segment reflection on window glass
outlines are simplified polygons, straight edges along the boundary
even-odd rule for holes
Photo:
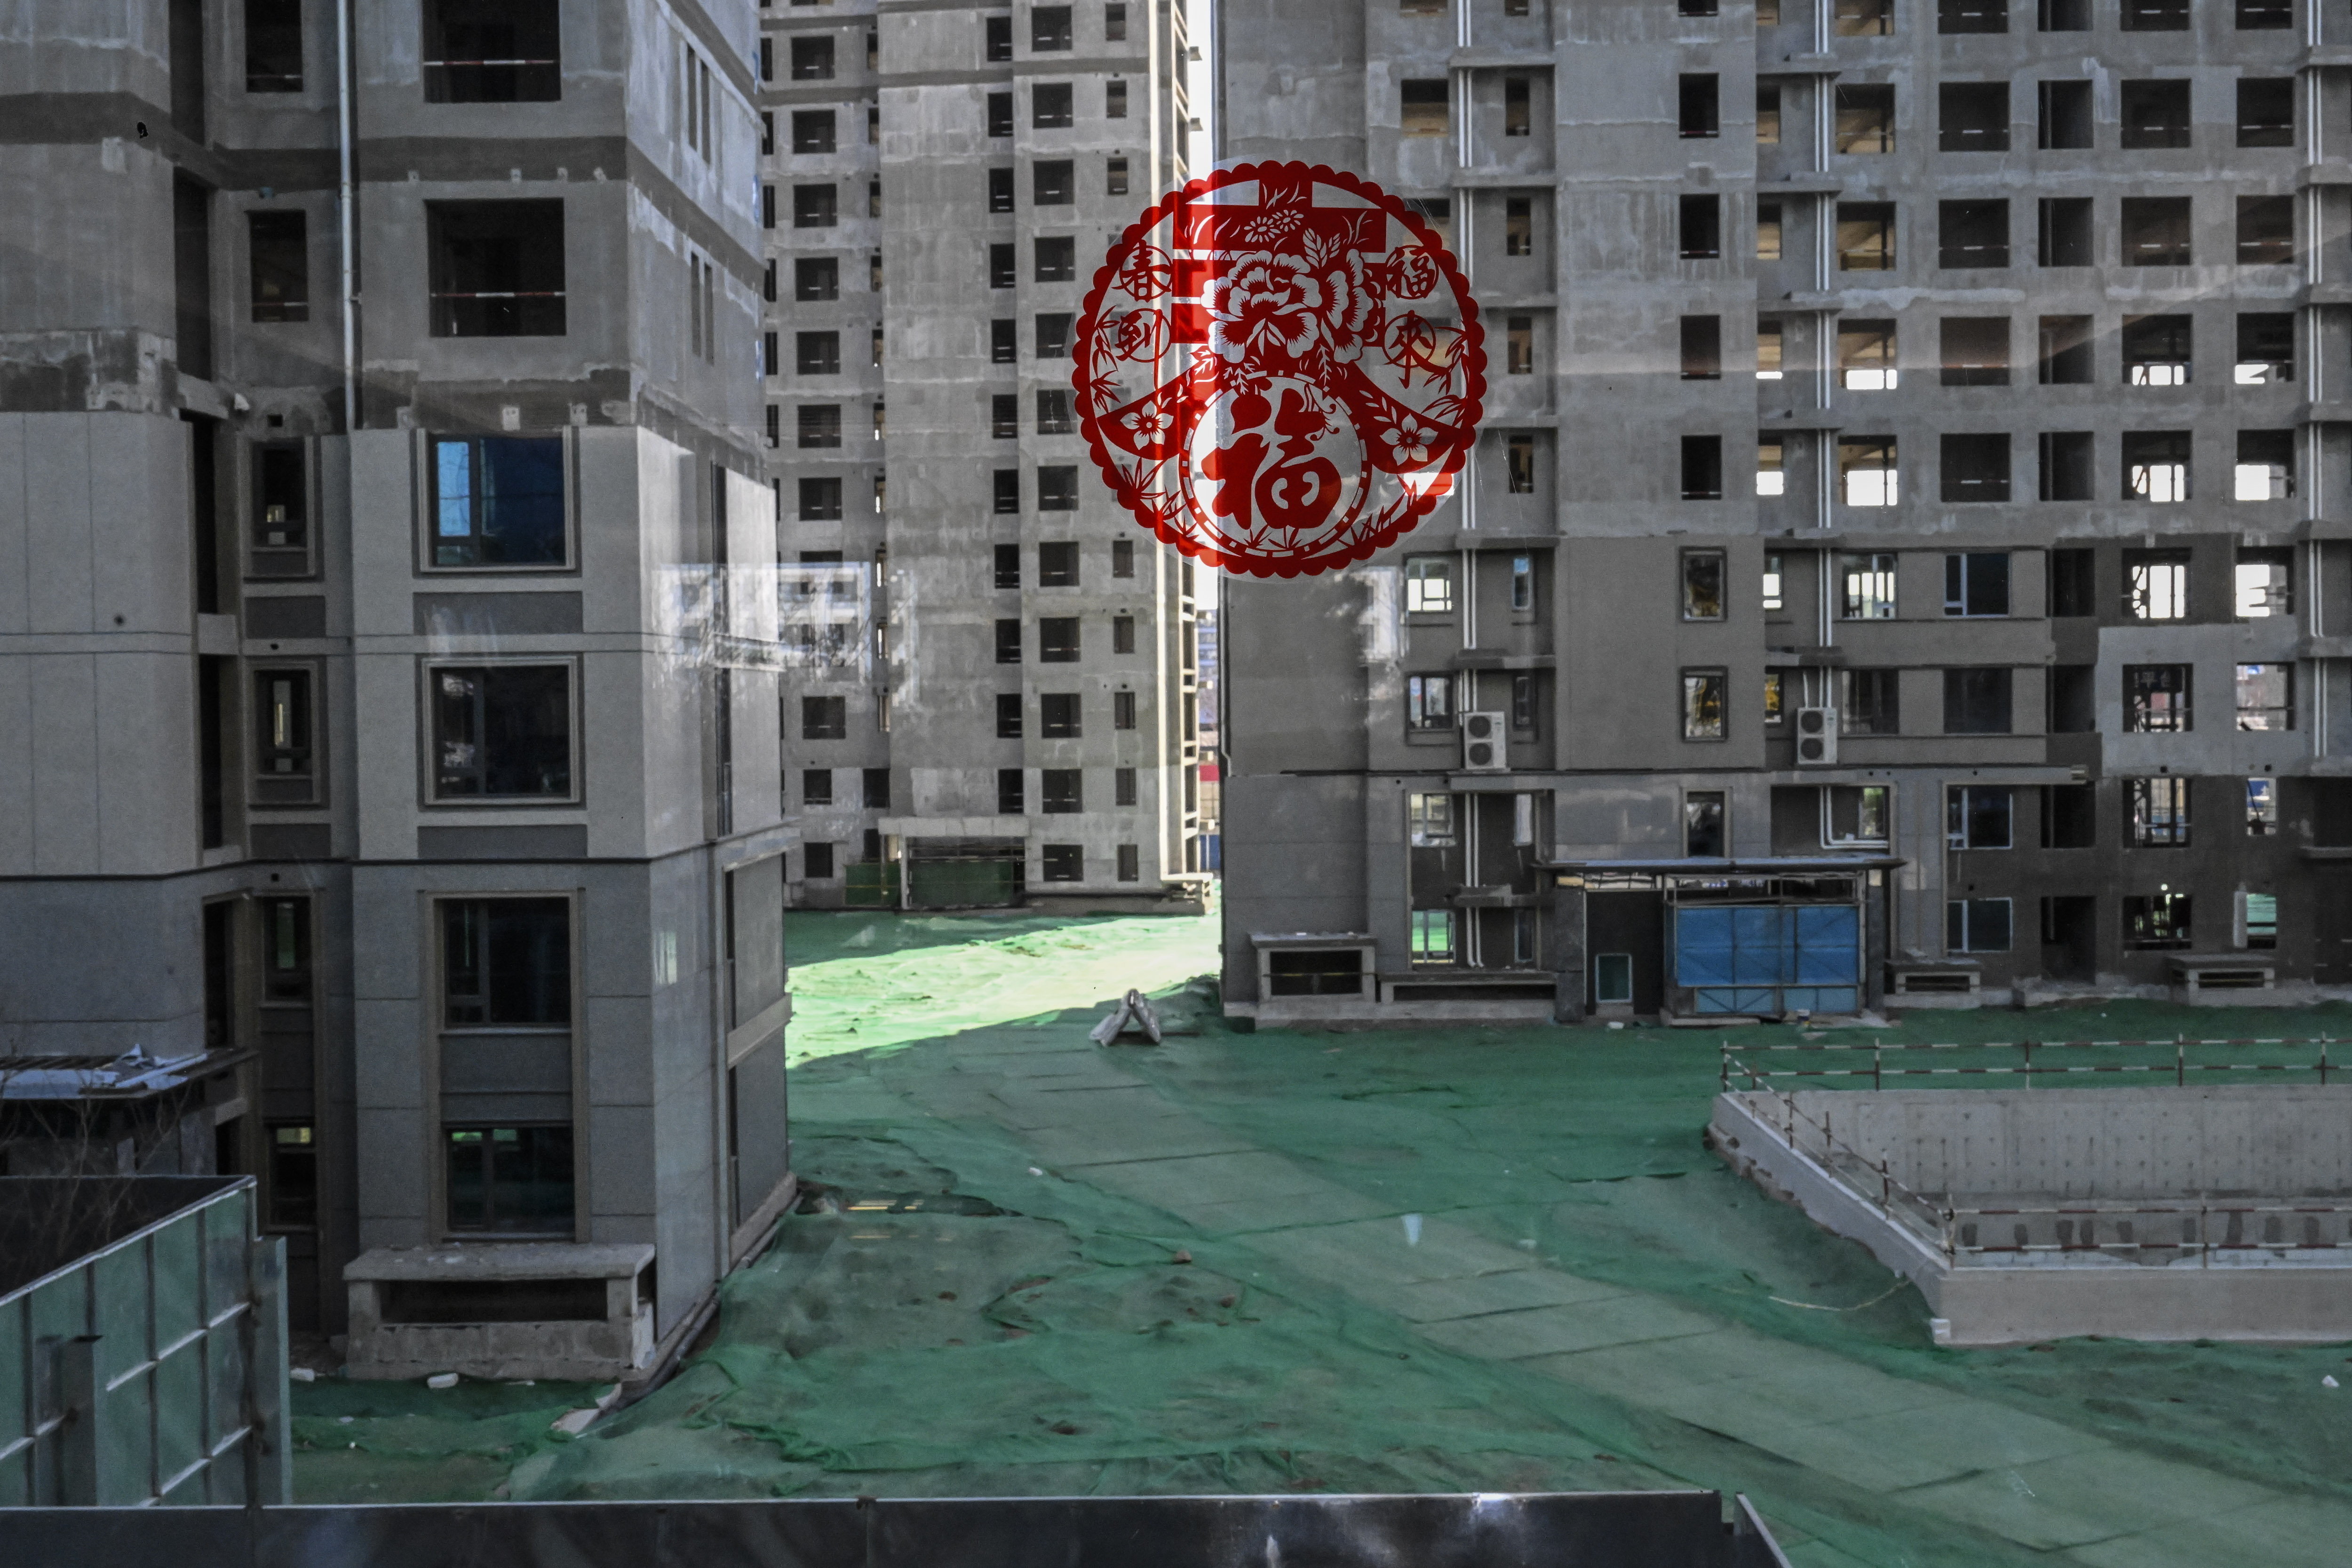
[[[558,564],[565,559],[562,443],[560,437],[436,438],[433,443],[434,512],[434,564],[446,567]]]
[[[1449,556],[1419,556],[1409,558],[1405,564],[1407,613],[1423,614],[1450,614],[1454,606],[1454,561]]]

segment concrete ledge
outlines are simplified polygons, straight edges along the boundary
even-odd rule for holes
[[[654,1352],[654,1310],[640,1282],[656,1258],[649,1244],[550,1243],[452,1244],[431,1247],[372,1249],[345,1267],[350,1309],[347,1373],[360,1379],[406,1379],[453,1371],[489,1379],[614,1380],[649,1363]]]

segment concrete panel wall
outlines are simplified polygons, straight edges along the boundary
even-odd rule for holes
[[[2047,1194],[2057,1199],[2100,1199],[2172,1195],[2290,1196],[2352,1194],[2352,1087],[2161,1088],[2143,1089],[1811,1092],[1797,1096],[1802,1115],[1830,1117],[1834,1137],[1865,1155],[1890,1159],[1895,1178],[1922,1193]]]

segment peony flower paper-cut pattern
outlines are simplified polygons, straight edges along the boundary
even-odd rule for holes
[[[1220,170],[1166,196],[1127,230],[1097,273],[1077,327],[1073,381],[1081,426],[1096,465],[1139,524],[1206,564],[1261,576],[1312,575],[1365,558],[1413,526],[1447,495],[1475,441],[1484,388],[1483,334],[1461,270],[1426,223],[1373,184],[1328,168],[1286,162]]]

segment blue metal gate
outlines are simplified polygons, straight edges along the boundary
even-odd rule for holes
[[[1853,1013],[1859,1007],[1860,924],[1855,905],[1774,905],[1752,906],[1685,906],[1675,910],[1674,985],[1690,991],[1694,1015],[1776,1015],[1801,1011],[1821,1014]]]

